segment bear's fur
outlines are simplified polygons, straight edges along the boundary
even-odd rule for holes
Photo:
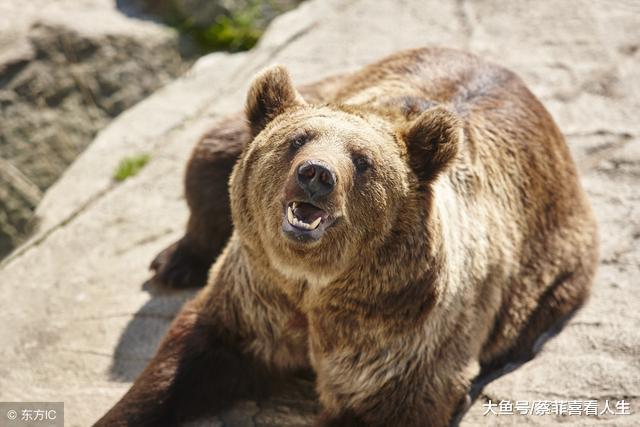
[[[297,92],[283,67],[270,67],[255,78],[246,100],[246,124],[235,115],[203,139],[194,152],[187,175],[187,195],[192,212],[186,236],[154,262],[159,279],[177,287],[203,280],[209,263],[231,232],[230,240],[211,269],[206,287],[179,313],[154,358],[120,402],[96,425],[172,425],[204,410],[221,411],[238,398],[259,397],[282,375],[310,367],[315,371],[318,395],[323,407],[317,426],[447,426],[463,405],[473,380],[484,369],[531,357],[536,339],[579,307],[587,299],[597,260],[597,228],[563,137],[548,113],[514,73],[461,52],[431,48],[401,52],[350,75],[332,78]],[[228,199],[223,184],[234,163]]]

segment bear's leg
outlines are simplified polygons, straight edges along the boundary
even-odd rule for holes
[[[268,368],[258,360],[240,351],[232,334],[198,315],[201,309],[190,301],[174,321],[155,356],[135,381],[132,387],[116,405],[94,425],[99,427],[127,426],[136,427],[177,426],[182,421],[223,410],[238,398],[258,397],[265,392],[265,388],[268,383]]]
[[[251,281],[244,262],[244,254],[233,239],[212,270],[208,285],[186,304],[173,322],[155,355],[124,397],[95,425],[100,426],[178,426],[182,421],[222,411],[239,398],[260,399],[286,374],[308,367],[307,337],[305,331],[291,330],[291,323],[297,314],[284,295],[268,284]]]
[[[458,372],[450,372],[448,378],[439,373],[429,376],[430,384],[421,384],[419,379],[412,377],[403,378],[399,383],[392,380],[385,384],[381,384],[378,390],[360,400],[354,400],[352,395],[334,395],[331,399],[342,404],[337,407],[333,405],[325,409],[316,423],[316,427],[353,427],[357,426],[376,427],[448,427],[459,411],[467,405],[467,397],[472,377],[463,377],[465,370],[462,366]],[[402,365],[394,368],[402,370]],[[394,375],[390,371],[389,376]]]
[[[234,165],[244,146],[250,138],[249,131],[243,114],[237,113],[225,118],[203,137],[194,150],[188,164],[185,179],[185,192],[190,211],[190,216],[185,235],[156,256],[150,267],[156,272],[153,281],[173,288],[200,287],[204,285],[211,265],[229,239],[232,228],[228,187],[228,181]]]
[[[450,337],[431,343],[417,328],[412,330],[415,336],[402,335],[394,338],[381,336],[375,341],[353,339],[354,346],[347,343],[338,345],[330,344],[334,349],[323,348],[312,340],[314,366],[317,373],[317,390],[324,409],[316,424],[317,427],[345,427],[349,426],[386,427],[447,427],[464,404],[473,379],[479,373],[479,364],[465,343]],[[380,348],[373,348],[365,342],[381,342]],[[321,340],[328,342],[326,337]]]
[[[595,248],[592,253],[584,257],[580,265],[568,272],[560,272],[539,299],[536,308],[531,314],[513,346],[503,354],[487,362],[483,363],[481,376],[477,379],[476,389],[498,377],[511,371],[523,363],[533,358],[547,339],[558,333],[575,312],[581,307],[588,298],[597,262],[597,254]]]

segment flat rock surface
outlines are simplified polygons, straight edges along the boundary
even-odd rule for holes
[[[434,44],[466,49],[517,71],[550,110],[567,137],[601,226],[601,263],[591,300],[558,336],[549,341],[536,359],[489,384],[464,418],[461,426],[503,425],[640,426],[640,293],[637,288],[640,271],[640,105],[640,5],[634,1],[596,2],[574,0],[525,2],[481,1],[312,1],[275,20],[257,48],[245,55],[213,55],[202,59],[187,75],[116,118],[45,195],[37,213],[43,217],[40,231],[0,266],[0,343],[0,401],[65,401],[66,426],[88,426],[104,413],[124,392],[149,359],[173,316],[189,293],[159,294],[143,284],[150,278],[146,267],[155,254],[180,236],[188,215],[180,184],[185,162],[197,137],[221,115],[241,108],[247,83],[256,71],[275,61],[287,65],[300,84],[336,72],[350,70],[400,49]],[[251,426],[303,426],[317,409],[311,385],[296,379],[285,392],[267,402],[242,402],[227,414],[202,425]],[[539,409],[543,415],[492,415],[518,402],[578,402],[582,415],[555,416]],[[110,177],[121,158],[142,152],[152,153],[152,159],[140,174],[116,185]],[[618,401],[629,402],[630,415],[584,415],[595,399],[600,413],[608,400],[613,412],[624,412]],[[504,400],[502,409],[488,406],[489,399],[494,404]]]

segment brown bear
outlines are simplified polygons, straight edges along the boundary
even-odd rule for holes
[[[255,78],[246,100],[246,126],[240,117],[231,117],[197,146],[187,172],[187,193],[192,213],[186,237],[162,254],[154,265],[161,279],[176,286],[203,280],[208,264],[228,233],[232,236],[209,272],[207,284],[179,313],[152,360],[127,393],[96,425],[103,426],[172,426],[201,413],[222,411],[239,398],[261,398],[278,379],[299,369],[313,369],[322,410],[316,426],[447,426],[465,402],[473,380],[482,370],[531,357],[536,338],[575,311],[587,298],[597,262],[597,229],[564,139],[549,114],[514,73],[465,53],[427,47],[399,53],[356,72],[296,91],[284,67],[270,67]],[[233,163],[227,199],[223,185]],[[230,203],[233,232],[228,220]]]

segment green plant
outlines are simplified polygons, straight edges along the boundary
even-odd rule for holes
[[[262,23],[260,21],[260,7],[259,3],[253,3],[250,7],[228,15],[219,16],[213,24],[205,27],[201,27],[195,24],[193,20],[186,18],[180,19],[173,24],[180,32],[192,38],[201,49],[206,52],[224,50],[234,52],[248,50],[254,46],[263,33]]]
[[[142,168],[147,164],[150,159],[149,155],[145,153],[127,157],[121,160],[113,174],[113,179],[117,181],[121,182],[125,180],[130,177],[137,175]]]

